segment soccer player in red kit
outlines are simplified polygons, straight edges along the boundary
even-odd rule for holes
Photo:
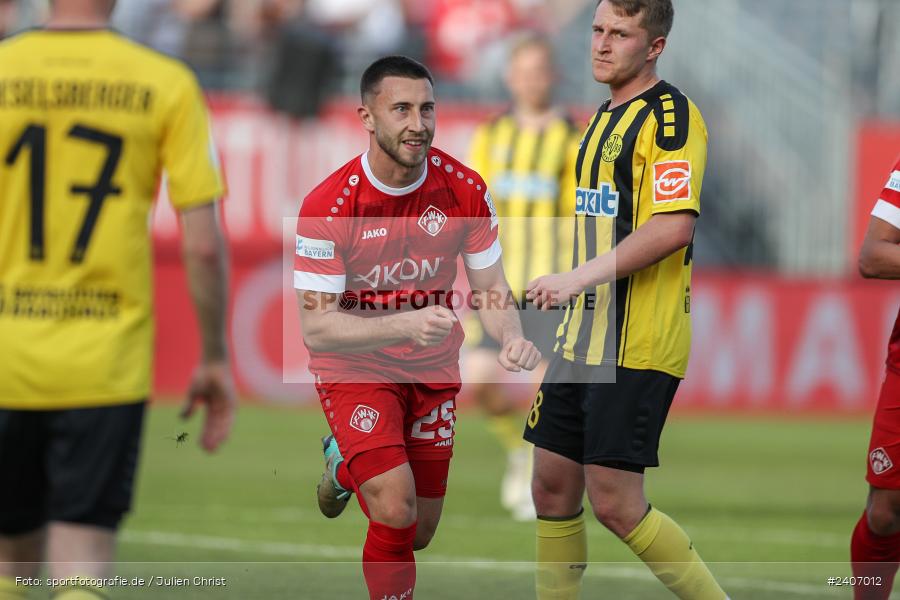
[[[856,600],[885,600],[889,597],[900,558],[900,456],[900,311],[890,337],[885,378],[877,405],[869,448],[867,478],[870,488],[867,506],[852,535],[851,546]],[[892,280],[900,279],[900,161],[899,159],[872,212],[868,229],[859,255],[859,268],[863,277]]]
[[[483,178],[445,153],[431,147],[436,122],[432,75],[421,63],[396,55],[378,60],[362,76],[360,118],[370,137],[369,151],[340,168],[308,195],[301,206],[297,232],[294,281],[299,300],[304,341],[310,353],[310,368],[333,435],[323,439],[327,467],[318,490],[319,507],[327,517],[338,516],[354,491],[370,523],[363,551],[363,570],[371,598],[411,598],[415,582],[414,550],[425,548],[433,536],[441,515],[453,445],[455,398],[460,388],[458,353],[464,333],[452,309],[461,303],[453,291],[458,256],[462,256],[471,289],[480,291],[480,313],[488,333],[502,344],[498,360],[508,371],[531,370],[540,362],[540,352],[525,339],[504,273],[497,234],[498,220]]]

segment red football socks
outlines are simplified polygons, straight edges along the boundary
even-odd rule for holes
[[[349,472],[346,461],[341,461],[336,470],[335,477],[339,485],[344,489],[353,492],[357,492],[356,485]]]
[[[884,537],[873,534],[868,525],[865,511],[853,531],[851,542],[851,557],[853,574],[857,579],[862,578],[854,587],[854,600],[888,600],[900,559],[900,533]]]
[[[395,598],[399,600],[412,600],[416,578],[416,571],[413,544],[416,528],[416,523],[406,528],[398,529],[370,520],[366,541],[363,550],[363,572],[371,600],[382,600],[386,598]]]

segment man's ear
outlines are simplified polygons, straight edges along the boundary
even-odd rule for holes
[[[375,129],[374,123],[373,116],[369,108],[364,105],[360,105],[357,110],[358,115],[362,123],[364,128],[370,133],[374,133]]]
[[[648,55],[647,60],[649,61],[653,60],[658,59],[666,47],[667,41],[666,37],[658,37],[652,41]]]

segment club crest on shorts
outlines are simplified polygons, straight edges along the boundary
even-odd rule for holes
[[[893,464],[890,458],[884,448],[880,447],[873,450],[870,454],[870,463],[874,474],[879,475],[892,468]]]
[[[358,405],[351,416],[350,421],[350,426],[364,433],[369,433],[373,430],[377,423],[380,415],[378,411],[365,405]]]
[[[447,216],[439,209],[430,204],[418,221],[418,225],[427,233],[433,237],[437,236],[443,228],[447,221]]]

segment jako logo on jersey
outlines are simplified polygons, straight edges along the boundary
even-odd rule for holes
[[[385,237],[389,231],[387,229],[382,227],[383,228],[378,228],[364,231],[362,236],[362,240],[367,240],[376,238],[381,237]]]
[[[655,175],[654,182],[654,203],[664,203],[685,200],[690,200],[691,196],[690,182],[691,178],[691,163],[687,161],[671,161],[654,164]]]
[[[357,175],[353,175],[349,178],[349,182],[350,186],[354,186],[358,185],[359,181],[359,176]]]
[[[433,156],[431,160],[432,164],[433,164],[437,167],[440,167],[442,163],[441,158],[438,156]]]
[[[598,217],[616,217],[618,213],[619,201],[619,193],[613,190],[612,186],[607,183],[601,183],[598,190],[582,188],[577,188],[576,193],[576,214],[583,214]]]
[[[307,258],[315,260],[329,260],[334,258],[335,254],[335,242],[328,240],[321,240],[308,238],[298,235],[296,237],[296,255],[303,258]]]
[[[870,461],[874,474],[879,475],[892,468],[893,464],[890,458],[882,446],[873,450],[870,454]]]
[[[378,411],[367,406],[363,405],[358,405],[352,414],[350,420],[350,426],[364,433],[369,433],[373,430],[377,423],[380,415]]]
[[[401,281],[423,281],[435,277],[444,257],[437,257],[433,264],[428,258],[422,259],[420,263],[408,257],[391,265],[375,265],[367,275],[358,275],[354,277],[354,282],[364,282],[374,289],[378,288],[382,285],[399,285]]]
[[[418,225],[427,233],[433,237],[437,236],[443,228],[447,220],[447,216],[439,209],[430,204],[418,221]]]

